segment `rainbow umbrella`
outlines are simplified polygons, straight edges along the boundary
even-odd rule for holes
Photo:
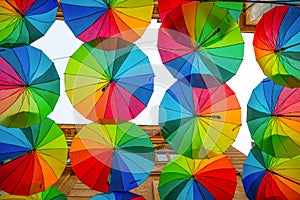
[[[175,8],[183,4],[191,2],[197,0],[171,0],[173,1],[165,0],[158,0],[158,10],[160,18],[163,21],[165,19],[169,12],[170,12]],[[243,2],[236,2],[232,1],[228,2],[219,1],[215,1],[213,2],[206,2],[209,3],[214,4],[225,10],[231,14],[233,18],[237,21],[238,20],[243,8]]]
[[[92,123],[82,128],[72,141],[70,152],[70,157],[72,169],[80,180],[92,189],[103,192],[128,191],[138,186],[146,180],[150,174],[154,165],[154,147],[147,133],[145,132],[135,124],[129,122],[125,122],[120,124],[102,124]]]
[[[247,197],[252,200],[257,199],[300,199],[300,156],[292,158],[276,158],[264,152],[260,151],[258,147],[254,147],[250,152],[244,163],[243,173],[242,180]]]
[[[13,195],[7,194],[9,193],[4,193],[1,197],[2,200],[67,200],[66,196],[60,191],[53,186],[51,186],[46,190],[42,192],[28,196]]]
[[[26,46],[22,47],[18,47],[11,49],[0,48],[0,124],[7,127],[17,127],[24,128],[32,125],[38,123],[52,112],[60,95],[60,80],[53,62],[40,50],[30,46]]]
[[[300,63],[300,25],[299,27],[300,19],[300,8],[293,6],[278,6],[265,13],[256,26],[253,43],[256,59],[265,75],[277,84],[288,87],[300,87],[300,71],[299,67]]]
[[[0,46],[5,47],[14,47],[18,46],[27,45],[35,41],[41,37],[44,36],[55,20],[58,4],[56,0],[0,0]]]
[[[147,57],[136,45],[123,40],[119,38],[111,38],[107,39],[99,39],[83,44],[71,57],[65,71],[65,88],[70,101],[76,110],[80,112],[85,117],[93,121],[105,122],[109,121],[124,120],[128,121],[136,117],[147,105],[153,92],[154,74],[150,63]]]
[[[145,198],[139,195],[129,192],[112,192],[110,193],[106,193],[98,194],[91,198],[91,200],[145,200]]]
[[[229,160],[225,155],[219,155],[209,159],[192,159],[179,155],[173,159],[166,165],[161,174],[158,188],[161,200],[167,200],[184,199],[195,200],[218,199],[231,200],[234,196],[237,183],[235,169]]]
[[[216,78],[222,82],[228,81],[237,71],[242,61],[243,57],[244,43],[239,26],[229,13],[213,4],[201,3],[194,1],[189,3],[183,4],[172,10],[163,21],[159,30],[158,41],[158,49],[163,63],[174,77],[178,79],[188,77],[192,74],[199,75],[210,75]]]
[[[240,106],[234,92],[226,84],[219,86],[206,89],[192,87],[185,82],[178,81],[169,88],[163,98],[159,110],[159,123],[165,141],[178,153],[191,158],[202,158],[211,157],[223,153],[234,141],[237,135],[241,125],[241,113]]]
[[[74,0],[61,0],[61,5],[65,21],[75,36],[84,42],[87,42],[102,37],[119,37],[132,42],[140,38],[150,23],[151,22],[153,7],[153,0],[98,0],[72,1]]]
[[[68,148],[64,134],[55,122],[47,118],[40,123],[24,129],[0,127],[0,174],[0,189],[10,194],[28,196],[45,190],[54,184],[59,179],[63,172],[66,165]]]
[[[299,138],[300,134],[300,88],[294,88],[292,89],[277,85],[269,79],[266,78],[253,90],[247,108],[247,122],[251,135],[257,146],[267,153],[277,157],[293,157],[300,154],[300,142]]]

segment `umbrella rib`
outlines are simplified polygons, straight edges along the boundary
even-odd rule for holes
[[[183,96],[185,100],[189,106],[191,108],[187,108],[185,109],[190,109],[191,113],[195,114],[193,113],[195,112],[194,109],[194,98],[193,91],[193,87],[189,86],[191,87],[188,89],[192,90],[190,91],[191,93],[189,94],[191,94],[190,98],[192,99],[188,99],[186,95],[183,95]],[[180,90],[181,90],[181,94],[184,94],[184,90],[185,91],[183,87],[182,89],[183,84],[179,84]],[[177,100],[173,98],[175,101]]]
[[[187,174],[191,176],[193,175],[191,174],[192,172],[191,166],[189,164],[188,166],[190,170],[191,171],[187,171],[184,167],[183,169],[183,166],[179,164],[175,161],[173,161],[172,164],[174,164],[181,168],[183,171],[183,173],[182,173],[179,171],[175,172],[178,173],[185,175]],[[184,159],[186,159],[185,156]],[[173,171],[172,173],[174,173]]]
[[[259,101],[261,98],[258,97],[255,91],[253,94],[255,97],[255,99],[257,99],[256,103],[257,101],[261,107],[262,107],[267,111],[268,111],[267,115],[268,114],[272,113],[272,110],[271,112],[269,108],[267,104],[267,108],[264,103],[263,105],[263,102]],[[264,95],[266,93],[264,89],[263,90]],[[264,97],[262,98],[266,100],[266,97]],[[255,110],[257,110],[256,108]]]
[[[19,178],[17,182],[16,180],[16,185],[15,186],[11,192],[12,193],[18,188],[16,186],[21,183],[21,178],[22,180],[23,176],[25,173],[22,174],[22,176],[21,174]],[[26,172],[28,167],[28,162],[32,161],[28,156],[26,159],[27,162],[26,165],[27,163],[26,167],[23,172]],[[9,176],[15,172],[15,170],[11,170],[11,172],[9,172],[5,178],[5,179],[9,177]],[[32,175],[33,177],[33,174]]]
[[[144,21],[144,22],[148,23],[150,22],[139,18],[138,18],[131,16],[123,12],[122,12],[118,9],[113,9],[114,12],[116,12],[116,11],[121,13],[127,16],[128,17],[140,20],[140,21]],[[146,5],[142,6],[133,6],[129,7],[132,9],[133,8],[141,8],[139,9],[145,8],[150,6],[152,5]],[[124,23],[124,24],[130,28],[127,24],[128,23],[126,23],[118,16]],[[116,7],[119,8],[129,8],[127,7]]]
[[[285,151],[285,153],[288,153],[286,154],[290,156],[288,152],[287,147],[286,145],[281,145],[282,147]],[[283,131],[283,127],[281,123],[277,120],[276,121],[277,126],[281,128]],[[285,144],[282,142],[282,138],[280,136],[279,139],[281,142],[281,144]],[[291,141],[299,147],[291,138],[290,142]],[[287,136],[287,135],[285,132],[284,134]]]
[[[282,108],[285,102],[289,100],[290,98],[288,97],[290,97],[296,93],[300,91],[296,89],[293,89],[291,93],[288,95],[290,96],[288,96],[282,101],[281,102],[279,105],[277,100],[277,104],[275,108],[277,109],[275,110],[282,110],[287,108],[289,106],[287,106],[283,108]]]
[[[42,54],[40,50],[39,55],[38,59],[39,59],[37,63],[38,63],[38,66],[36,67],[34,72],[30,74],[32,77],[30,77],[31,81],[30,79],[30,82],[35,81],[33,80],[32,79],[34,77],[37,72],[39,68],[45,68],[44,64],[42,67],[39,65],[41,64]],[[36,78],[37,79],[42,76],[44,75],[42,73],[42,75]],[[38,56],[35,56],[35,60],[36,58]],[[50,69],[48,67],[48,70],[46,72]]]
[[[211,128],[217,132],[218,132],[222,135],[229,139],[233,142],[235,140],[233,139],[227,135],[226,134],[226,133],[220,131],[212,126],[208,123],[202,120],[203,121],[199,123],[202,123],[207,124],[208,127]],[[214,141],[214,140],[211,136],[210,134],[206,134],[206,136],[210,138],[211,140],[215,142],[215,144],[219,149],[220,150],[223,152],[223,148],[220,147],[216,141]],[[222,122],[225,124],[223,125],[227,124],[231,124],[229,123]],[[206,132],[208,131],[206,128]],[[232,131],[234,131],[233,129]]]
[[[180,72],[183,68],[186,63],[187,63],[189,59],[191,59],[192,56],[196,56],[194,54],[196,53],[194,49],[192,52],[187,53],[181,56],[183,57],[187,55],[188,57],[189,58],[184,58],[185,61],[184,62],[179,68],[174,75],[175,78],[176,76],[177,78],[178,74],[182,74]],[[164,63],[166,64],[169,62]],[[168,66],[167,64],[166,66]]]
[[[18,136],[14,135],[12,136],[14,136],[14,140],[20,141],[23,145],[24,143],[24,147],[31,149],[32,149],[32,146],[30,142],[28,144],[28,140],[25,141],[20,139]],[[3,130],[0,130],[10,135],[12,135],[11,132],[9,132],[5,130],[1,129]],[[23,132],[22,133],[25,135]]]
[[[84,171],[86,172],[85,173],[81,178],[82,179],[83,179],[92,173],[89,173],[94,169],[96,168],[99,169],[98,166],[103,166],[103,164],[108,167],[112,167],[110,166],[108,166],[104,164],[104,163],[100,161],[101,162],[98,162],[92,166],[92,167],[87,170],[86,171],[86,167]],[[92,158],[96,158],[93,156],[89,157]],[[97,177],[93,177],[95,178],[99,178],[99,176]],[[103,171],[103,169],[101,172],[102,175]],[[81,163],[84,162],[83,160]],[[77,165],[73,166],[74,167]]]
[[[131,163],[134,163],[136,167],[137,167],[144,173],[150,173],[145,170],[144,169],[144,168],[140,166],[138,162],[132,159],[127,155],[126,154],[122,154],[122,156],[120,156],[120,160],[121,158],[124,162],[124,159],[122,158],[126,157],[129,161],[130,159]],[[127,151],[124,152],[129,153],[135,155],[137,155],[135,153],[131,153]],[[119,151],[122,151],[122,149],[119,149]],[[153,163],[154,165],[154,160]],[[126,166],[128,167],[127,164]]]
[[[23,17],[24,15],[18,10],[20,9],[18,9],[11,4],[8,0],[5,0],[5,2],[6,2],[19,14]]]
[[[141,63],[146,60],[148,60],[148,58],[147,57],[143,57],[145,58],[141,59],[137,62],[132,64],[132,67],[139,67],[143,65],[138,65]],[[125,71],[119,74],[116,73],[115,78],[119,77],[121,80],[120,76],[121,78],[123,74],[130,73],[128,72],[134,68],[132,68],[127,71]],[[127,60],[128,56],[127,56],[126,60],[124,62]],[[121,65],[120,69],[122,67]],[[126,76],[129,77],[131,76]],[[144,75],[143,73],[142,75]],[[122,64],[123,66],[123,63]],[[149,64],[150,66],[150,63]]]
[[[296,18],[293,22],[293,23],[290,24],[288,28],[287,26],[286,28],[288,30],[297,22]],[[282,38],[286,38],[286,36],[288,32],[288,31],[285,31],[281,38],[284,39]],[[285,42],[289,42],[293,37],[291,37]],[[283,45],[281,44],[277,44],[281,46]],[[299,18],[300,16],[296,17]]]
[[[103,68],[103,72],[101,73],[99,73],[96,69],[92,68],[95,66],[92,66],[87,63],[83,63],[85,66],[90,67],[88,68],[96,73],[96,75],[104,76],[104,77],[108,78],[111,76],[104,70],[103,66],[100,65],[100,63],[98,63],[101,68],[102,70]],[[71,75],[81,76],[86,77],[84,76],[91,77],[96,77],[96,78],[100,76],[92,76],[95,74],[88,75],[74,74],[70,74],[66,73],[64,74]],[[84,62],[83,61],[78,59],[71,56],[70,60],[71,59],[73,59],[79,62],[80,63]],[[107,64],[107,59],[106,62]],[[104,73],[106,74],[103,74]]]
[[[13,118],[10,123],[9,126],[11,126],[11,125],[15,120],[17,116],[18,115],[14,115],[12,118]],[[21,95],[22,99],[21,101],[23,105],[23,103],[27,98],[26,99],[24,95]],[[20,113],[22,108],[22,106],[20,106],[18,112],[16,113]],[[29,102],[28,103],[29,105]]]
[[[143,86],[147,84],[145,84],[142,86],[135,84],[137,83],[131,82],[127,82],[129,81],[125,82],[124,79],[118,79],[120,80],[115,80],[116,82],[121,83],[125,85],[128,85],[133,86],[137,88],[142,88],[149,91],[153,91],[153,90],[145,87]],[[127,88],[122,87],[119,83],[118,85],[124,89],[125,89]],[[148,75],[144,75],[147,77],[148,77]]]
[[[7,76],[11,78],[17,82],[21,81],[19,80],[14,77],[9,73],[8,73],[0,68],[0,71],[4,72]],[[12,85],[4,84],[0,84],[2,86],[17,86],[20,84],[10,84]],[[17,73],[15,69],[16,68],[13,68],[14,72],[16,72]],[[19,78],[23,81],[21,78],[21,77]],[[8,63],[6,60],[5,61]]]
[[[282,178],[294,183],[298,185],[300,185],[300,183],[283,175],[280,174],[274,171],[272,171],[267,169],[267,171],[270,171],[269,172]]]
[[[103,13],[104,14],[100,16],[96,21],[96,22],[98,21],[103,17],[105,17],[101,20],[104,22],[102,22],[100,27],[99,27],[97,32],[96,37],[100,37],[99,36],[105,23],[107,18],[109,19],[110,10],[107,10],[107,11]],[[105,52],[106,63],[108,63],[108,60],[106,56],[106,54]],[[111,34],[109,30],[109,35]]]
[[[209,181],[202,180],[203,183],[203,181],[212,186],[217,187],[217,188],[225,193],[229,194],[227,190],[226,189],[226,185],[221,185],[219,186],[221,187],[217,186]],[[227,179],[225,179],[217,177],[213,177],[213,178],[210,176],[206,177],[202,177],[205,178],[209,178],[215,180],[213,181],[218,180],[224,181],[224,179],[227,183],[230,182],[235,184],[238,182]]]
[[[116,87],[114,88],[119,91],[120,96],[124,99],[124,100],[128,105],[128,102],[127,102],[125,97],[123,96],[123,92],[118,89],[120,88]],[[134,117],[135,116],[133,112],[132,113],[132,108],[129,107],[128,111],[130,112],[130,117]],[[119,111],[117,108],[116,110],[119,117],[120,115],[119,116]]]
[[[66,162],[62,162],[61,160],[56,157],[55,157],[50,154],[44,152],[44,150],[50,150],[50,151],[54,149],[54,148],[50,149],[42,149],[43,152],[40,151],[42,150],[37,150],[39,153],[50,157],[54,159],[58,162],[64,165],[66,164]],[[67,148],[55,148],[55,150],[63,150],[67,151]],[[40,158],[44,160],[44,161],[48,163],[45,159],[39,156]]]
[[[111,143],[113,142],[112,141],[110,137],[110,133],[109,135],[110,131],[107,129],[106,125],[102,125],[98,124],[97,125],[99,129],[99,131],[95,130],[88,126],[86,128],[93,132],[94,133],[98,136],[100,136],[105,142],[105,143],[107,146],[112,148],[115,145]],[[100,126],[106,129],[106,130],[108,134],[107,134],[109,137],[110,141],[106,140],[109,138],[105,137],[104,136],[104,135],[102,131],[100,130]],[[90,141],[94,142],[94,141],[91,137],[91,139],[86,138],[84,139]]]
[[[90,7],[92,6],[87,6],[85,5],[84,7],[92,8],[96,8],[96,11],[87,15],[86,15],[83,17],[79,16],[78,18],[75,14],[75,16],[71,16],[73,17],[72,20],[68,20],[68,22],[72,22],[75,21],[76,23],[76,20],[84,18],[88,18],[96,14],[99,14],[99,7],[94,7],[96,6]],[[65,2],[65,5],[74,6],[71,4],[66,4]],[[103,14],[97,18],[98,19],[102,17],[103,15]],[[81,7],[81,10],[83,6],[79,6],[81,5],[78,6]]]
[[[295,146],[298,146],[300,148],[299,144],[296,143],[294,139],[292,139],[288,140],[295,144]],[[282,130],[283,130],[283,128],[282,123],[284,123],[287,127],[287,124],[286,123],[281,121],[280,123],[278,123]],[[286,150],[284,151],[289,152],[287,150],[287,146],[286,145],[282,145],[282,147]],[[283,133],[287,136],[288,136],[286,132]],[[280,137],[279,139],[281,140]],[[293,128],[292,130],[294,130]],[[281,144],[283,144],[282,142]]]

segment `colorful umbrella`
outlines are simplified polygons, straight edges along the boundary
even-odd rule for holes
[[[300,25],[299,27],[300,19],[300,8],[293,6],[278,6],[265,13],[258,23],[255,30],[254,40],[253,41],[254,49],[257,61],[265,75],[275,82],[277,84],[289,87],[300,87],[300,68],[299,70],[300,62]]]
[[[225,155],[219,155],[209,159],[195,159],[195,160],[179,155],[170,161],[163,170],[161,174],[158,188],[161,199],[164,200],[186,199],[193,200],[218,199],[231,200],[234,195],[237,183],[235,169],[229,160]]]
[[[98,194],[91,198],[91,200],[145,200],[145,198],[139,195],[129,192],[112,192],[110,193],[106,193]]]
[[[175,78],[179,79],[183,77],[187,77],[192,74],[200,75],[207,74],[212,76],[223,82],[228,81],[237,71],[243,59],[243,54],[244,44],[240,29],[235,20],[224,10],[213,4],[201,3],[195,1],[179,6],[170,12],[163,21],[159,30],[158,41],[158,49],[163,63]]]
[[[18,47],[11,49],[0,48],[0,124],[7,127],[17,127],[24,128],[32,125],[38,123],[52,112],[60,95],[60,80],[53,62],[40,50],[30,46],[26,46],[22,47]]]
[[[54,22],[55,20],[58,4],[56,0],[0,0],[0,46],[5,47],[13,47],[18,46],[27,45],[33,42],[43,36]]]
[[[11,195],[7,193],[4,193],[1,198],[3,200],[67,200],[66,196],[60,191],[53,186],[51,186],[46,190],[42,192],[32,195],[29,196],[25,196]]]
[[[250,152],[248,156],[245,161],[244,166],[242,180],[246,194],[249,199],[286,199],[284,200],[293,199],[300,199],[300,156],[292,158],[276,158],[259,150],[259,147],[254,147]]]
[[[93,121],[101,121],[107,123],[107,121],[124,120],[128,121],[136,117],[147,105],[153,92],[154,74],[150,63],[147,57],[136,45],[118,38],[103,39],[105,40],[98,39],[84,44],[71,56],[65,72],[65,84],[66,92],[74,108],[80,112],[85,117]]]
[[[253,91],[249,100],[247,110],[247,122],[251,135],[257,146],[267,153],[277,157],[293,157],[300,154],[300,96],[300,88],[296,88],[292,89],[277,85],[269,79],[264,79]]]
[[[197,0],[171,0],[173,1],[165,0],[158,0],[158,10],[160,18],[162,21],[166,18],[167,14],[173,10],[175,8],[183,4],[191,2]],[[208,2],[206,3],[211,3],[216,5],[230,13],[232,16],[236,21],[238,20],[243,8],[243,2],[233,2],[235,1],[227,2],[221,2],[223,1],[218,2],[214,1],[216,2]]]
[[[190,158],[200,158],[211,157],[223,153],[234,141],[237,135],[241,125],[241,113],[240,106],[234,92],[225,84],[214,88],[204,89],[192,87],[184,82],[178,81],[166,91],[166,93],[163,98],[159,110],[159,123],[164,138],[176,152]]]
[[[147,179],[151,172],[154,165],[154,147],[148,135],[143,130],[133,123],[125,122],[120,124],[109,124],[103,125],[95,123],[89,124],[81,129],[73,140],[70,151],[70,157],[72,169],[80,180],[92,189],[103,192],[124,191],[128,191],[138,186]]]
[[[76,37],[85,42],[87,42],[102,37],[119,37],[132,42],[140,38],[150,23],[151,21],[153,9],[153,0],[138,0],[140,1],[132,0],[87,0],[83,1],[61,0],[61,5],[65,21]]]
[[[47,118],[40,123],[24,129],[0,127],[0,135],[1,139],[0,146],[0,189],[10,194],[28,196],[45,190],[55,183],[60,177],[63,172],[66,165],[68,148],[64,134],[55,122]]]

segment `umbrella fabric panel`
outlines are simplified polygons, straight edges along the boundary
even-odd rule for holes
[[[31,1],[33,0],[19,1],[14,0],[12,1],[2,1],[0,4],[0,42],[0,46],[7,47],[13,47],[27,45],[44,36],[55,20],[58,4],[56,0],[43,0]]]
[[[2,173],[0,175],[0,189],[12,194],[21,195],[29,195],[44,191],[56,182],[61,175],[66,165],[67,155],[68,150],[64,134],[58,126],[51,119],[45,119],[39,124],[23,129],[9,128],[1,127],[1,133],[8,137],[3,137],[0,144],[1,148],[1,162],[0,169]]]
[[[65,72],[65,82],[66,92],[72,104],[79,112],[92,121],[106,120],[110,119],[117,120],[129,120],[135,118],[147,105],[153,92],[154,82],[154,74],[150,63],[146,55],[135,45],[117,38],[111,38],[106,40],[96,40],[82,45],[71,57]]]
[[[159,187],[158,187],[161,199],[228,199],[232,199],[234,194],[237,182],[234,168],[226,156],[220,155],[214,157],[210,159],[192,159],[179,155],[170,161],[163,170],[160,178]]]
[[[54,64],[42,51],[30,46],[24,46],[11,49],[0,49],[0,61],[1,65],[0,74],[0,90],[1,96],[0,101],[1,105],[0,112],[0,123],[5,126],[10,127],[22,127],[24,128],[34,124],[38,123],[52,112],[56,104],[60,94],[60,80]]]
[[[190,76],[191,74],[202,75],[209,75],[214,77],[223,82],[228,81],[237,71],[242,61],[244,44],[239,27],[234,19],[226,12],[220,8],[212,4],[201,3],[197,2],[191,2],[180,6],[171,11],[163,22],[159,30],[158,44],[158,48],[162,61],[174,77],[178,79]],[[215,17],[217,14],[218,18]]]
[[[70,155],[72,168],[81,181],[93,189],[104,192],[113,191],[126,191],[136,187],[142,183],[149,176],[154,165],[154,150],[153,145],[149,138],[149,136],[136,125],[128,122],[126,122],[119,124],[109,124],[103,125],[95,123],[90,124],[81,129],[79,133],[74,139],[71,146]]]
[[[183,4],[191,2],[195,0],[174,0],[171,2],[170,2],[166,0],[159,0],[158,3],[158,10],[160,17],[161,20],[163,21],[170,12],[177,7]],[[237,21],[238,20],[241,13],[242,12],[243,4],[242,2],[206,2],[209,3],[214,4],[225,10],[231,14],[233,18]]]
[[[298,139],[300,130],[299,127],[300,117],[299,104],[300,98],[298,94],[300,89],[296,88],[292,89],[277,85],[269,79],[264,79],[253,91],[249,100],[247,108],[247,122],[252,138],[262,150],[274,156],[281,157],[293,157],[300,154],[299,140]]]
[[[300,84],[299,67],[299,54],[300,46],[299,41],[300,37],[299,28],[299,12],[300,9],[294,6],[279,6],[281,7],[276,7],[266,13],[257,24],[253,42],[257,61],[265,75],[276,83],[288,87],[298,87]]]
[[[86,3],[75,2],[68,0],[63,0],[61,3],[62,9],[66,22],[76,37],[85,42],[93,40],[97,38],[119,37],[132,42],[140,38],[150,23],[153,9],[153,1],[149,0],[133,1],[135,0],[109,1],[88,0]]]
[[[244,186],[245,191],[249,199],[262,199],[269,198],[292,199],[298,199],[300,195],[299,192],[300,187],[299,166],[299,156],[292,158],[277,158],[270,155],[262,151],[258,147],[254,147],[250,152],[244,163],[243,175],[242,179]]]
[[[139,195],[129,192],[112,192],[110,193],[106,193],[98,194],[91,198],[91,200],[145,200],[145,198]]]
[[[232,143],[235,139],[239,130],[241,124],[240,107],[237,99],[233,91],[226,85],[219,86],[214,88],[204,89],[198,88],[194,88],[183,82],[177,82],[168,89],[161,103],[159,113],[159,122],[164,138],[176,152],[191,158],[200,158],[211,157],[223,153]]]
[[[16,199],[29,200],[67,200],[66,196],[60,191],[53,186],[51,186],[46,190],[42,192],[28,196],[13,195],[7,194],[9,193],[4,193],[1,198],[1,199],[6,200],[11,199],[18,200]]]

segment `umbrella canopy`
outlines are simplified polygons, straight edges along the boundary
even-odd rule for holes
[[[175,8],[183,4],[191,2],[197,0],[171,0],[173,1],[165,0],[158,0],[158,10],[160,18],[163,21],[165,19],[169,12],[170,12]],[[233,1],[229,2],[215,1],[213,2],[208,2],[206,3],[211,3],[216,5],[230,13],[232,16],[236,21],[238,20],[243,8],[243,2],[235,2]]]
[[[183,4],[172,10],[163,21],[159,30],[158,41],[158,49],[163,63],[174,77],[178,79],[192,75],[190,74],[201,75],[210,75],[216,78],[222,82],[228,81],[237,71],[243,59],[244,43],[239,26],[229,13],[213,4],[201,3],[194,1],[189,3]]]
[[[300,87],[300,71],[299,67],[300,63],[300,33],[300,8],[293,6],[278,6],[265,13],[256,26],[253,42],[255,54],[257,61],[265,75],[275,82],[277,84],[289,87]]]
[[[136,117],[147,105],[153,92],[154,76],[151,65],[147,57],[136,45],[118,38],[111,38],[107,39],[97,39],[88,43],[83,44],[71,57],[65,71],[65,84],[66,92],[74,108],[80,112],[85,117],[93,121],[103,121],[105,122],[113,120],[130,120]]]
[[[124,191],[128,191],[138,186],[147,179],[151,172],[154,165],[154,147],[147,133],[145,132],[135,124],[129,122],[125,122],[120,124],[109,124],[103,125],[95,123],[89,124],[81,129],[73,140],[70,151],[70,157],[72,169],[80,180],[92,189],[103,192]]]
[[[160,196],[162,200],[189,199],[189,200],[222,199],[232,199],[234,195],[237,183],[235,169],[229,160],[225,155],[219,155],[209,159],[192,159],[179,155],[171,160],[162,171],[158,188]]]
[[[293,157],[300,154],[300,142],[299,138],[300,134],[300,88],[296,88],[292,89],[277,85],[269,79],[264,79],[252,92],[247,108],[247,122],[251,135],[257,146],[267,153],[277,157]]]
[[[150,23],[151,22],[153,7],[153,0],[98,0],[72,1],[74,0],[61,0],[61,5],[65,21],[75,36],[84,42],[87,42],[102,37],[119,37],[132,42],[140,38]]]
[[[212,88],[206,89],[192,87],[188,84],[178,81],[166,91],[159,108],[159,123],[164,138],[176,152],[190,158],[200,158],[211,157],[223,153],[233,142],[236,138],[241,125],[241,113],[240,106],[234,92],[226,84]]]
[[[18,47],[11,49],[0,48],[0,109],[0,124],[7,127],[17,127],[24,128],[32,125],[38,123],[52,112],[60,95],[60,80],[54,64],[42,51],[30,46],[25,46],[23,47]]]
[[[28,196],[45,190],[55,183],[60,177],[63,172],[66,165],[68,148],[64,134],[55,122],[47,118],[40,123],[24,129],[0,127],[0,134],[1,138],[0,147],[0,189],[10,194]]]
[[[27,45],[44,36],[55,20],[58,6],[57,0],[0,0],[0,46],[5,47],[14,47],[18,46]]]
[[[300,199],[300,156],[292,158],[276,158],[259,150],[259,147],[254,147],[250,152],[244,163],[243,173],[242,180],[247,197],[252,200],[257,199]]]
[[[2,200],[67,200],[66,196],[60,191],[53,186],[51,186],[46,190],[44,191],[33,195],[27,196],[11,195],[7,193],[4,193],[1,197]]]
[[[106,193],[98,194],[91,198],[91,200],[145,200],[145,198],[139,195],[129,192],[112,192],[110,193]]]

